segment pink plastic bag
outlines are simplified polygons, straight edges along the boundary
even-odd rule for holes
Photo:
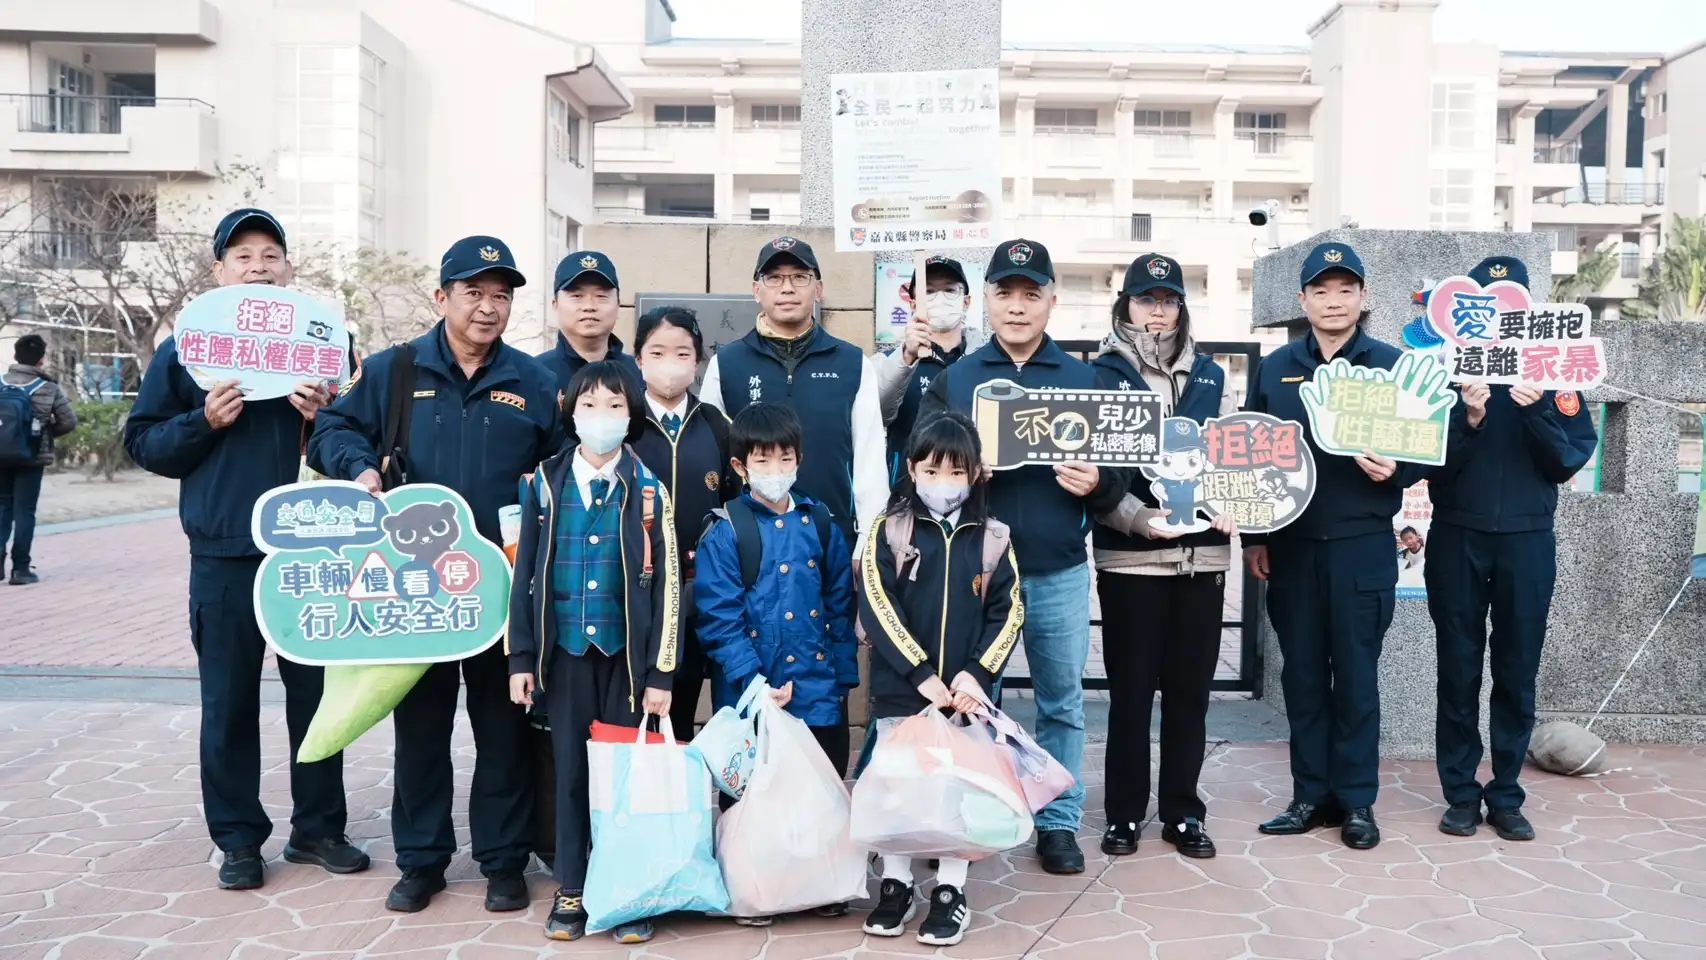
[[[1032,812],[1039,811],[1072,787],[1076,781],[1072,774],[1050,754],[1034,741],[1017,721],[984,699],[984,707],[972,716],[985,726],[996,743],[1002,746]]]

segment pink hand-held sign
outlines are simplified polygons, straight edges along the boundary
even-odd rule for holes
[[[1428,298],[1428,321],[1445,342],[1443,356],[1452,382],[1481,382],[1514,386],[1523,384],[1549,390],[1572,391],[1591,388],[1603,382],[1607,374],[1603,341],[1591,335],[1591,311],[1580,303],[1532,303],[1528,291],[1514,282],[1498,281],[1484,287],[1466,275],[1448,278],[1434,287]]]
[[[1459,346],[1488,345],[1499,340],[1499,317],[1504,314],[1526,312],[1532,304],[1527,290],[1519,284],[1508,281],[1496,281],[1485,288],[1468,276],[1455,276],[1442,281],[1433,288],[1428,300],[1428,318],[1435,330],[1449,344]]]
[[[304,294],[271,285],[244,285],[218,288],[194,299],[180,314],[174,327],[179,361],[204,390],[220,381],[236,379],[249,400],[262,400],[287,396],[302,382],[312,380],[343,382],[349,377],[348,336],[341,316],[324,304]]]

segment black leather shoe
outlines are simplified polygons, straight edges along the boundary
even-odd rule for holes
[[[1099,845],[1103,853],[1109,856],[1123,856],[1136,854],[1140,833],[1140,825],[1135,823],[1110,823]]]
[[[1349,848],[1359,850],[1371,849],[1380,843],[1379,829],[1370,806],[1351,809],[1346,815],[1341,832],[1342,842]]]
[[[303,840],[293,837],[286,845],[283,852],[284,859],[293,863],[316,865],[333,874],[350,874],[368,870],[371,864],[369,856],[351,844],[345,835],[311,840]]]
[[[485,899],[485,909],[489,912],[507,912],[525,910],[529,905],[530,899],[526,883],[521,871],[494,874],[488,877],[488,886]]]
[[[1044,870],[1051,874],[1063,875],[1082,874],[1085,868],[1084,856],[1072,831],[1056,829],[1039,831],[1036,849]]]
[[[218,884],[221,889],[232,890],[246,890],[260,888],[264,881],[264,864],[258,848],[238,848],[225,852],[218,874]]]
[[[1443,833],[1456,836],[1473,836],[1477,831],[1477,825],[1482,822],[1480,805],[1477,803],[1457,804],[1450,806],[1439,822],[1439,830]]]
[[[1324,804],[1320,805],[1293,800],[1283,812],[1258,826],[1260,833],[1272,835],[1293,835],[1305,833],[1319,828],[1339,826],[1343,821],[1343,813],[1338,807]]]
[[[1502,840],[1515,842],[1530,841],[1535,838],[1535,831],[1532,825],[1521,812],[1520,808],[1509,808],[1505,809],[1489,809],[1485,820]]]
[[[410,868],[404,870],[402,876],[387,895],[386,908],[393,911],[409,913],[419,912],[427,906],[435,894],[447,888],[442,868]]]
[[[1194,818],[1186,818],[1181,824],[1165,824],[1161,835],[1163,840],[1174,845],[1182,856],[1190,858],[1204,859],[1216,857],[1216,848],[1199,821]]]

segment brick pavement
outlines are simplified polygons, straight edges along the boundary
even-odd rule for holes
[[[1089,871],[1080,877],[1045,876],[1026,848],[974,864],[967,890],[976,913],[966,943],[941,951],[861,935],[858,918],[785,918],[770,930],[738,930],[728,922],[674,916],[663,921],[657,941],[629,952],[596,935],[576,945],[549,944],[540,933],[550,882],[541,872],[530,876],[535,901],[528,914],[489,915],[481,907],[482,885],[464,845],[451,869],[452,889],[419,915],[389,914],[381,904],[395,873],[388,831],[390,732],[387,724],[350,748],[346,768],[352,835],[377,861],[367,876],[339,877],[277,860],[282,836],[268,844],[269,882],[261,892],[219,892],[198,805],[195,708],[157,704],[0,702],[0,958],[11,960],[247,960],[378,957],[454,960],[571,956],[721,960],[908,957],[1211,960],[1252,957],[1268,960],[1700,960],[1706,950],[1706,747],[1611,747],[1611,766],[1630,769],[1593,780],[1531,773],[1528,809],[1541,835],[1532,844],[1503,843],[1484,830],[1467,840],[1437,833],[1438,791],[1431,764],[1383,763],[1380,811],[1386,841],[1373,852],[1349,852],[1331,835],[1261,838],[1253,826],[1281,806],[1290,788],[1285,749],[1280,743],[1214,747],[1202,777],[1219,859],[1181,861],[1148,828],[1138,855],[1111,863],[1096,851],[1102,747],[1092,746],[1086,765],[1090,804],[1084,835]],[[263,714],[264,798],[281,828],[289,812],[280,709]],[[473,752],[465,722],[457,727],[457,809],[464,810]]]

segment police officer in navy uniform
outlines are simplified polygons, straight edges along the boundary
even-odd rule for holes
[[[906,330],[902,344],[874,362],[880,379],[880,399],[888,428],[887,443],[891,483],[898,477],[906,447],[914,428],[923,396],[942,371],[966,355],[964,327],[973,298],[962,263],[946,256],[931,256],[926,263],[925,291],[921,300],[917,292],[918,279],[915,271],[906,288],[916,311]]]
[[[559,330],[556,347],[537,357],[554,373],[559,391],[566,388],[571,378],[587,363],[602,360],[616,361],[640,385],[641,379],[634,357],[623,352],[623,343],[613,332],[620,310],[619,284],[614,263],[603,253],[589,250],[571,253],[561,260],[555,271],[552,304]]]
[[[777,402],[792,408],[806,426],[796,489],[825,505],[851,545],[885,507],[889,491],[885,432],[874,365],[857,346],[835,337],[813,320],[813,306],[823,298],[822,275],[813,249],[803,240],[784,235],[761,247],[754,272],[753,293],[761,308],[754,331],[720,349],[709,361],[702,382],[701,399],[733,418],[752,402]]]
[[[1594,454],[1598,438],[1590,413],[1578,392],[1469,383],[1460,386],[1462,401],[1454,410],[1446,462],[1429,480],[1433,512],[1424,576],[1438,643],[1436,765],[1448,808],[1438,827],[1444,833],[1463,836],[1474,835],[1485,806],[1487,823],[1506,841],[1533,840],[1534,830],[1520,810],[1526,795],[1518,780],[1535,721],[1535,687],[1556,573],[1554,521],[1559,485],[1570,481]],[[1490,724],[1492,779],[1483,787],[1476,778],[1483,748],[1478,725],[1489,610],[1492,619]],[[1519,258],[1499,256],[1484,259],[1469,275],[1484,286],[1501,280],[1528,286],[1527,268]]]
[[[443,257],[435,298],[444,318],[422,337],[371,357],[357,382],[318,418],[309,446],[309,464],[329,478],[354,480],[376,494],[382,489],[382,436],[392,402],[409,403],[406,481],[446,485],[468,500],[480,536],[499,544],[498,511],[518,502],[519,480],[562,445],[556,381],[543,364],[500,340],[510,318],[514,291],[526,283],[505,243],[490,236],[473,236],[457,241]],[[468,806],[473,857],[488,880],[485,907],[492,911],[523,910],[529,903],[523,875],[532,847],[533,788],[524,750],[527,718],[509,699],[506,651],[501,643],[459,662],[435,663],[395,709],[396,762],[392,819],[395,850],[402,877],[387,896],[388,909],[418,912],[445,886],[444,872],[457,848],[452,821],[454,774],[450,743],[461,676],[477,753]],[[415,370],[411,397],[391,397],[391,367],[412,357]]]
[[[255,889],[264,883],[261,849],[274,827],[260,801],[260,680],[266,647],[253,610],[253,585],[263,556],[250,534],[253,506],[269,489],[298,481],[303,437],[331,397],[322,382],[304,381],[289,398],[248,401],[233,379],[203,390],[179,361],[174,339],[157,348],[124,428],[123,446],[133,461],[150,472],[181,481],[180,515],[191,553],[189,587],[191,642],[195,648],[201,689],[200,780],[209,833],[224,854],[218,884],[225,889]],[[280,658],[275,661],[285,692],[293,828],[283,856],[292,862],[316,864],[336,874],[367,870],[370,859],[344,837],[347,815],[340,754],[308,765],[293,759],[321,698],[324,669]],[[288,285],[294,276],[281,223],[265,210],[242,208],[223,217],[213,235],[213,276],[220,285]]]
[[[1268,583],[1267,607],[1284,659],[1281,677],[1289,722],[1293,797],[1285,812],[1260,825],[1263,834],[1295,834],[1342,823],[1342,841],[1352,849],[1371,849],[1381,839],[1372,809],[1378,790],[1379,696],[1377,667],[1384,636],[1394,613],[1397,570],[1390,521],[1400,509],[1403,489],[1425,475],[1425,467],[1395,462],[1367,451],[1352,458],[1322,452],[1311,432],[1300,389],[1322,365],[1341,357],[1357,366],[1390,370],[1402,352],[1364,332],[1366,293],[1362,261],[1348,244],[1328,241],[1313,248],[1302,266],[1300,302],[1311,330],[1262,359],[1245,408],[1300,423],[1314,453],[1318,483],[1311,503],[1293,523],[1273,534],[1243,536],[1247,571]]]

